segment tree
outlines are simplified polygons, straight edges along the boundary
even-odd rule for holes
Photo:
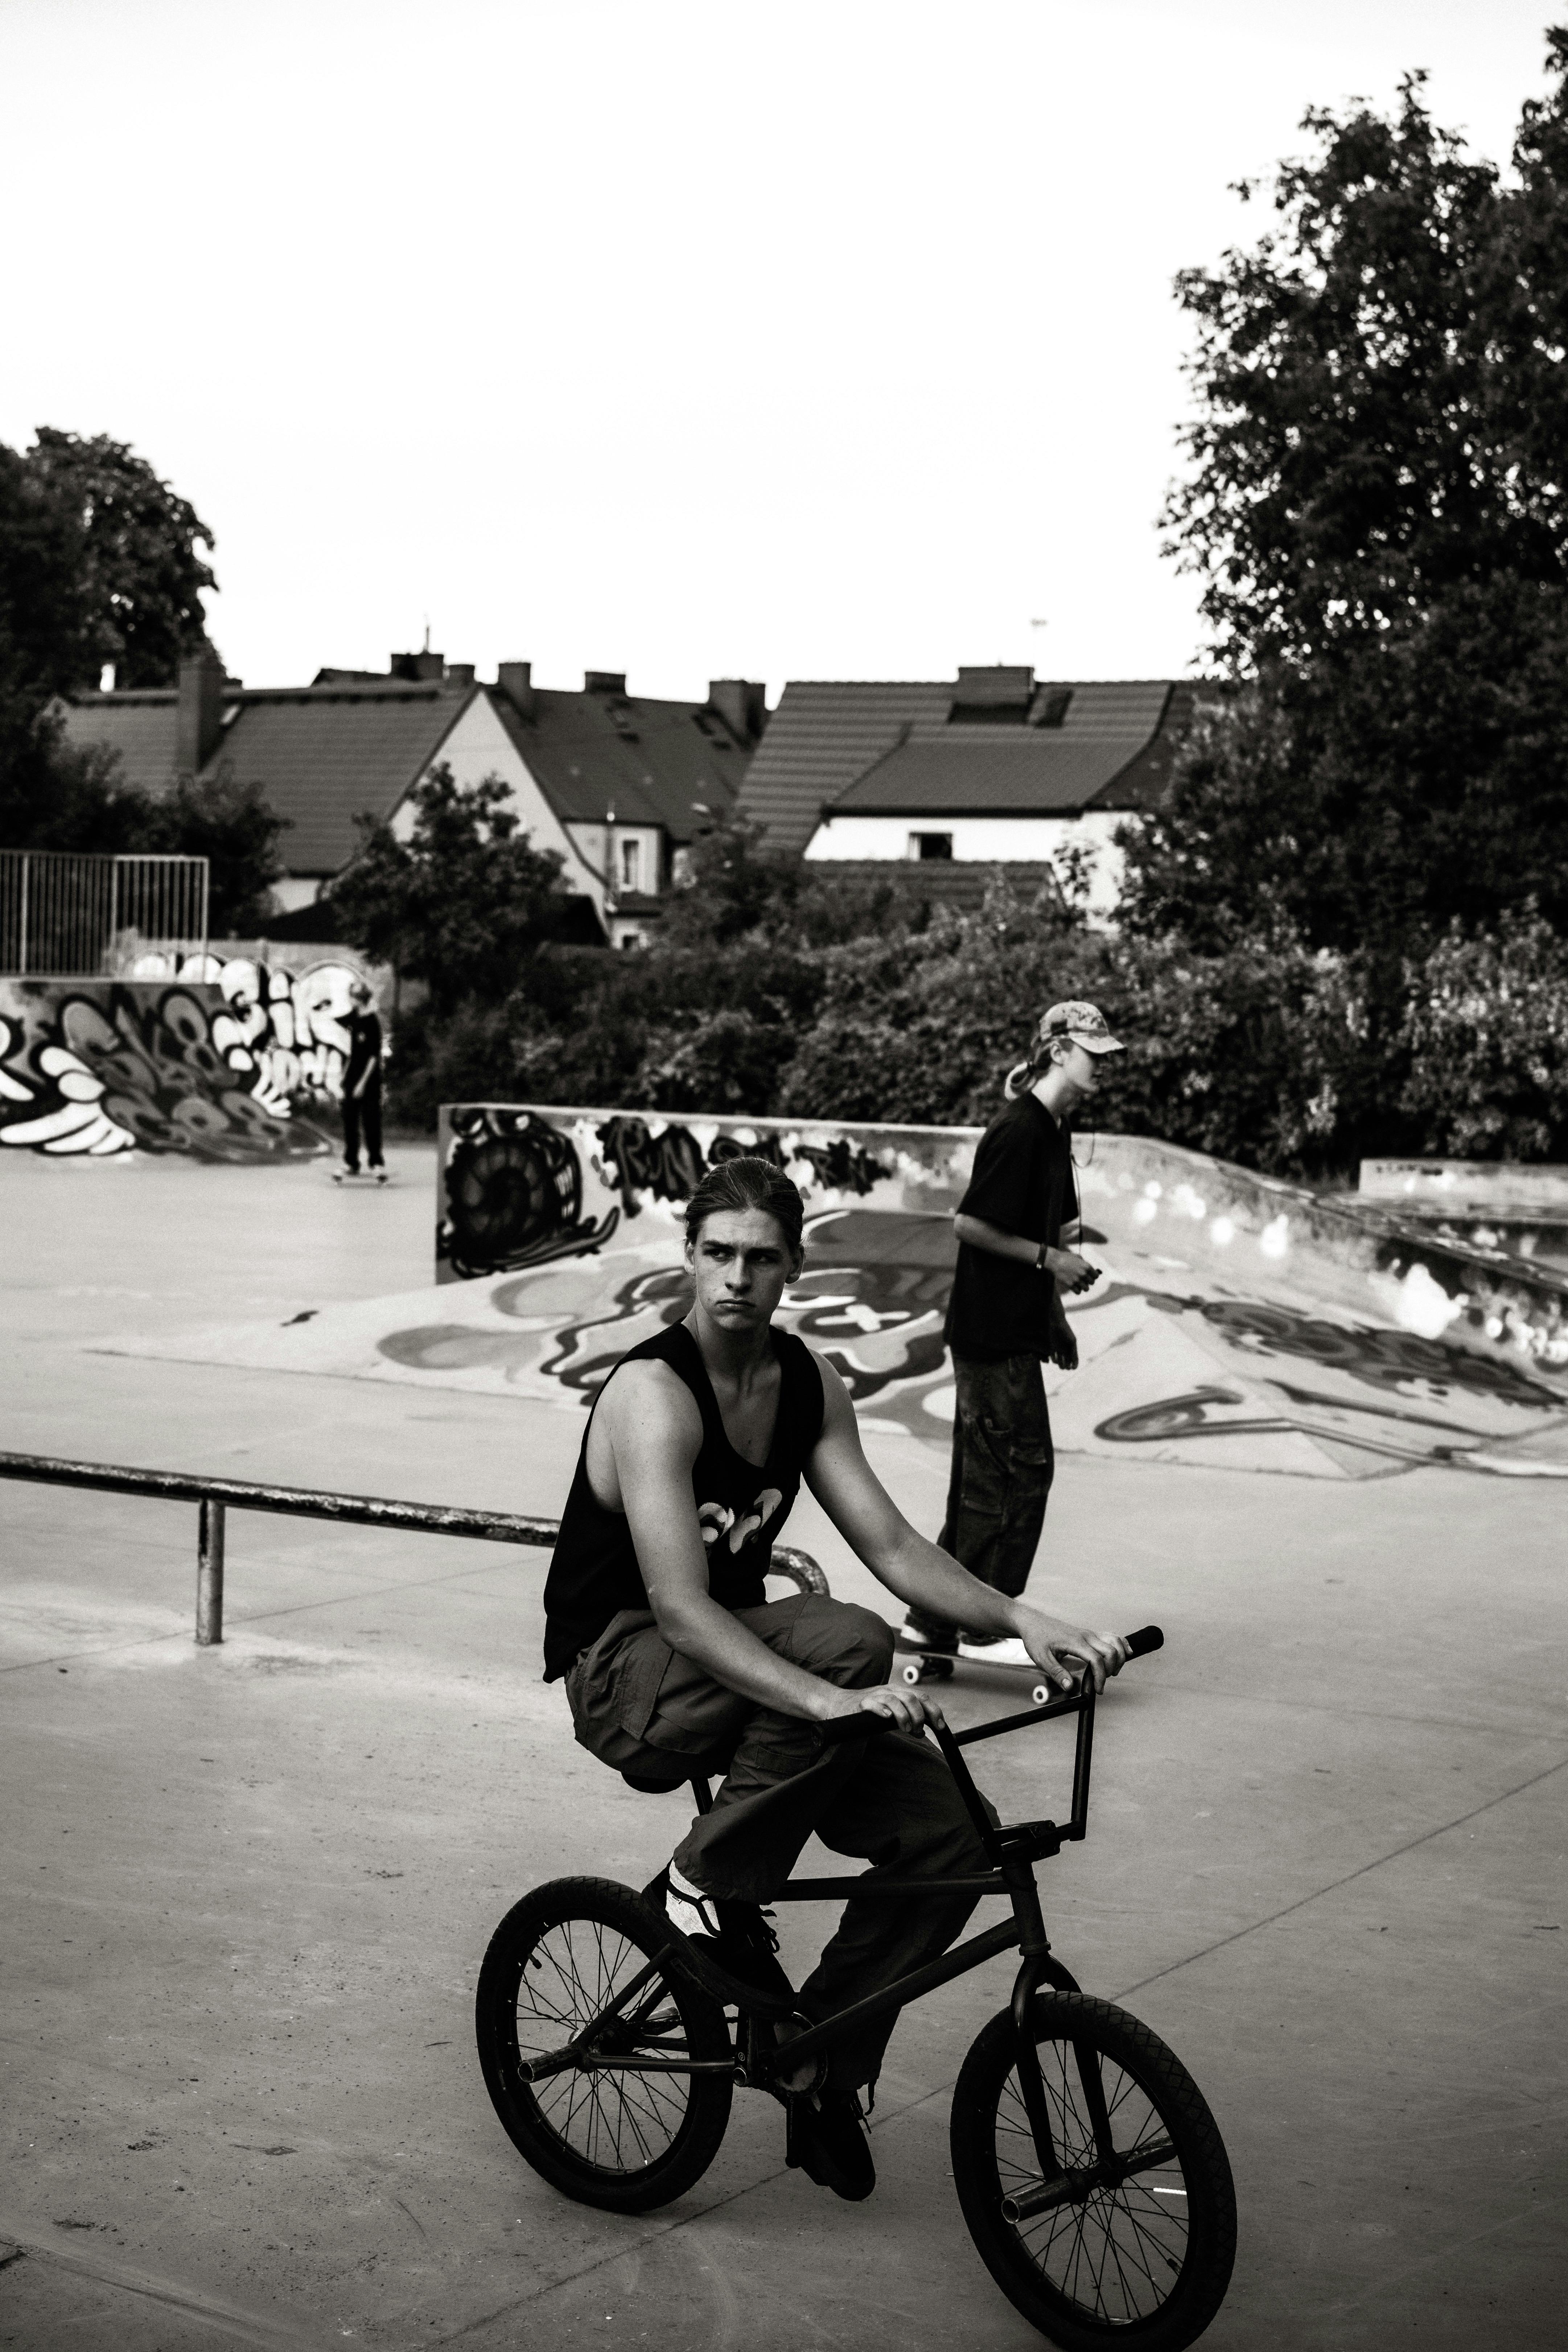
[[[0,443],[0,715],[26,727],[58,687],[75,677],[89,656],[86,600],[79,570],[79,538],[58,503],[47,496],[26,460]]]
[[[72,751],[46,713],[55,694],[97,681],[102,664],[112,660],[121,686],[172,686],[181,654],[202,638],[201,591],[216,583],[195,547],[213,536],[193,509],[126,446],[101,436],[88,439],[43,426],[26,456],[0,444],[0,846],[110,852],[137,848],[184,847],[148,797],[126,788],[117,761],[95,751]],[[260,870],[253,855],[234,845],[243,873],[233,879],[237,905],[254,900]]]
[[[930,891],[918,865],[889,860],[879,877],[846,876],[832,860],[812,861],[767,845],[766,827],[731,811],[696,838],[689,852],[686,880],[666,901],[660,939],[669,949],[721,948],[744,937],[797,947],[822,947],[909,928],[922,929],[931,916]]]
[[[1287,919],[1309,946],[1373,944],[1391,960],[1424,950],[1452,917],[1482,923],[1533,897],[1559,926],[1568,920],[1568,31],[1548,36],[1552,92],[1523,109],[1511,187],[1429,118],[1418,74],[1406,78],[1394,114],[1310,112],[1317,152],[1282,165],[1272,195],[1277,226],[1254,247],[1178,279],[1178,297],[1198,329],[1190,373],[1198,409],[1184,437],[1193,470],[1173,492],[1166,513],[1170,551],[1200,574],[1220,679],[1165,808],[1130,842],[1129,919],[1146,931],[1176,926],[1209,944]]]
[[[215,574],[195,549],[216,544],[211,528],[130,446],[101,435],[87,438],[42,425],[23,463],[41,503],[52,510],[74,544],[73,568],[83,627],[74,644],[62,640],[49,685],[54,689],[96,683],[102,665],[113,662],[121,688],[160,688],[174,684],[181,656],[198,647],[205,636],[202,593],[216,586]]]
[[[494,775],[471,787],[458,786],[447,763],[441,761],[410,795],[414,823],[405,841],[384,820],[361,817],[359,850],[329,894],[340,937],[426,986],[432,1014],[447,1017],[466,1003],[499,1003],[515,985],[525,960],[559,918],[563,902],[559,853],[533,849],[510,803],[510,788]]]
[[[206,778],[182,776],[165,797],[144,801],[132,848],[206,857],[209,862],[208,935],[216,939],[252,938],[262,929],[270,906],[270,886],[282,870],[277,845],[291,821],[275,815],[255,782],[240,782],[224,761]]]

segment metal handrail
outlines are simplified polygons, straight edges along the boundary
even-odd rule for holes
[[[539,1547],[553,1547],[560,1521],[485,1510],[342,1494],[228,1478],[0,1452],[0,1478],[135,1495],[173,1501],[195,1501],[199,1506],[195,1642],[205,1647],[223,1641],[226,1514],[228,1507]],[[773,1569],[793,1578],[804,1591],[827,1592],[826,1578],[808,1553],[777,1545],[773,1551]]]
[[[230,1507],[542,1547],[554,1545],[559,1521],[468,1508],[347,1495],[227,1478],[5,1453],[0,1454],[0,1477],[105,1492],[127,1493],[172,1501],[195,1501],[199,1507],[195,1641],[204,1647],[222,1642],[226,1510]]]

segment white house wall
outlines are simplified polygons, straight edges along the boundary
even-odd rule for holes
[[[429,765],[447,764],[458,784],[469,789],[493,774],[507,784],[521,826],[534,849],[557,851],[566,863],[563,879],[568,888],[590,898],[603,916],[605,892],[599,868],[584,855],[572,828],[563,825],[483,692],[470,702],[440,745]],[[409,839],[416,819],[411,799],[406,797],[393,815],[392,829],[400,840]]]
[[[1080,845],[1090,855],[1090,912],[1104,918],[1113,912],[1121,895],[1125,863],[1113,837],[1118,828],[1131,821],[1126,812],[1094,810],[1074,815],[1001,817],[924,814],[914,816],[843,816],[822,823],[804,853],[812,861],[907,859],[910,835],[925,832],[951,834],[954,861],[1003,863],[1054,861],[1069,846]]]
[[[658,826],[635,826],[617,824],[573,822],[565,826],[580,855],[595,873],[606,876],[612,896],[634,889],[652,896],[661,888],[663,879],[660,869],[661,838]],[[623,844],[636,843],[637,850],[637,879],[626,879],[623,874]]]

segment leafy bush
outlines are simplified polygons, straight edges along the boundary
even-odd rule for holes
[[[1533,908],[1486,939],[1454,929],[1424,959],[1310,946],[1280,908],[1246,932],[1108,934],[1090,929],[1068,894],[1031,890],[999,867],[976,913],[931,907],[899,878],[868,890],[758,859],[732,829],[716,886],[675,900],[664,938],[639,954],[551,945],[541,934],[555,889],[553,865],[493,825],[493,793],[460,793],[438,778],[411,845],[378,843],[370,870],[386,887],[362,925],[402,923],[434,985],[399,1018],[390,1074],[399,1117],[432,1125],[440,1101],[490,1099],[908,1124],[984,1124],[1004,1101],[1004,1081],[1049,1003],[1079,996],[1100,1003],[1130,1048],[1110,1066],[1095,1118],[1108,1129],[1152,1134],[1275,1173],[1319,1179],[1350,1171],[1359,1158],[1381,1150],[1538,1155],[1568,1146],[1568,947]],[[475,945],[489,893],[503,887],[488,857],[523,877],[503,923]]]
[[[1068,996],[1107,997],[1112,950],[1052,892],[1029,893],[999,869],[974,916],[940,907],[922,929],[859,939],[821,951],[823,986],[816,1017],[779,1079],[778,1108],[789,1116],[882,1120],[901,1124],[983,1123],[1000,1106],[1005,1072],[1024,1052],[1037,1014],[1051,1002]]]
[[[1457,921],[1419,969],[1412,970],[1405,1039],[1410,1063],[1402,1097],[1405,1109],[1420,1124],[1427,1150],[1445,1157],[1532,1159],[1568,1157],[1568,946],[1531,905],[1522,914],[1504,917],[1495,937],[1467,937]]]

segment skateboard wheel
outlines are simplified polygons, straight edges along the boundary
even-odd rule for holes
[[[1043,1684],[1037,1684],[1034,1688],[1031,1695],[1032,1705],[1042,1706],[1047,1703],[1050,1694],[1047,1686]]]
[[[922,1678],[922,1668],[920,1662],[908,1664],[902,1668],[901,1678],[906,1685],[913,1686],[919,1684]]]

